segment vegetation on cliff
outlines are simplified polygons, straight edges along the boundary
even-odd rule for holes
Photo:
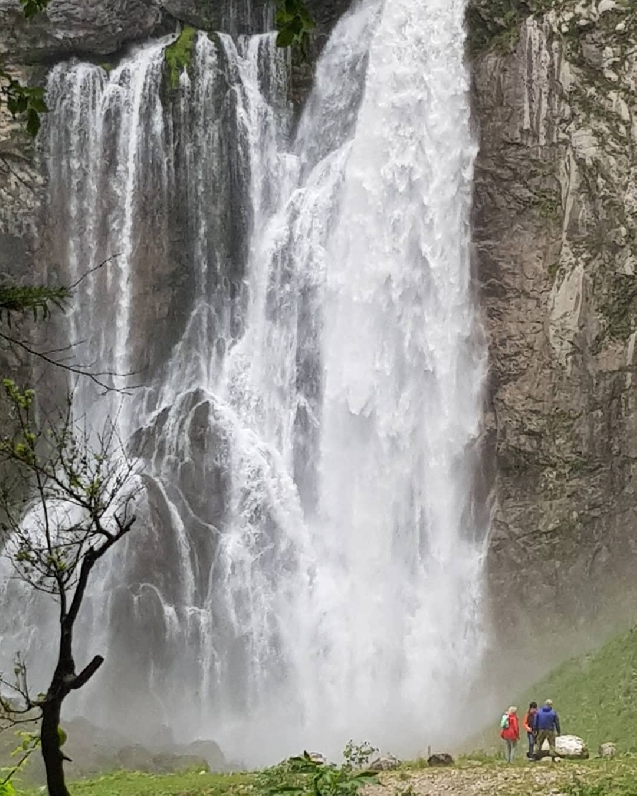
[[[566,14],[568,18],[560,30],[561,34],[577,43],[588,31],[588,26],[580,24],[581,17],[574,11],[578,4],[575,0],[472,0],[467,13],[468,35],[471,54],[475,56],[490,51],[508,53],[516,46],[522,22],[530,16],[540,16],[554,10],[559,13]],[[616,30],[616,21],[611,13],[604,24],[610,32],[618,33],[622,38],[630,31],[630,21]],[[630,4],[624,0],[618,0],[615,7],[617,11],[630,13]]]
[[[185,26],[175,41],[165,49],[164,55],[167,68],[170,87],[174,89],[178,88],[180,76],[183,70],[187,69],[190,63],[196,32],[193,27]]]
[[[507,52],[514,46],[517,39],[522,21],[533,12],[533,0],[474,0],[468,9],[467,21],[470,53],[475,56],[492,49]]]
[[[40,129],[40,114],[46,112],[47,108],[44,99],[44,89],[39,86],[31,87],[23,85],[9,70],[5,69],[0,60],[0,112],[4,104],[11,115],[24,115],[26,128],[30,135],[35,136]],[[25,17],[30,18],[46,8],[50,0],[21,0]]]

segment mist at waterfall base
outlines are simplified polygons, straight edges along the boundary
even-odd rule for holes
[[[239,39],[198,34],[191,65],[174,91],[167,90],[162,41],[136,48],[111,72],[77,61],[56,65],[49,76],[45,150],[49,166],[50,208],[46,232],[68,283],[115,252],[119,256],[82,283],[66,328],[79,356],[107,370],[143,372],[146,384],[119,411],[120,428],[145,463],[146,494],[137,529],[101,569],[92,585],[80,629],[80,655],[106,654],[105,668],[71,706],[98,723],[144,737],[149,725],[168,725],[179,740],[214,737],[228,756],[258,766],[311,747],[337,758],[347,739],[367,740],[399,755],[411,755],[458,738],[486,644],[482,573],[489,514],[476,481],[486,355],[471,290],[469,221],[475,143],[471,135],[462,0],[362,0],[337,25],[317,67],[314,89],[297,124],[288,101],[287,54],[276,50],[272,34]],[[43,645],[55,618],[33,598],[20,620],[1,619],[2,651],[25,649],[38,677],[44,677]],[[99,421],[121,401],[82,381],[75,397],[77,411]]]

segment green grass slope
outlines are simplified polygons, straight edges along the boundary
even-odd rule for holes
[[[567,661],[538,682],[517,703],[522,716],[531,699],[541,704],[546,698],[551,698],[560,717],[562,733],[580,735],[587,743],[591,754],[596,754],[600,743],[608,741],[616,743],[620,752],[637,752],[637,627],[612,640],[596,651]]]
[[[74,796],[242,796],[246,793],[253,792],[254,776],[248,773],[232,774],[217,774],[199,773],[195,771],[169,775],[154,775],[143,773],[122,771],[94,779],[69,783],[69,789]],[[18,796],[42,796],[42,789],[23,790],[18,788]]]

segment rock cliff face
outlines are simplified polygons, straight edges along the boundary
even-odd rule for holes
[[[560,625],[565,615],[585,622],[606,612],[607,605],[629,584],[637,551],[635,491],[637,487],[637,412],[634,380],[637,321],[637,10],[614,0],[535,0],[475,0],[469,18],[474,67],[474,107],[481,148],[476,175],[475,253],[491,353],[491,375],[487,421],[491,450],[489,466],[495,473],[497,501],[489,559],[489,580],[496,626],[505,634]],[[174,30],[178,22],[234,32],[261,29],[273,9],[267,0],[204,3],[200,0],[52,0],[47,14],[25,24],[17,0],[0,0],[0,56],[22,75],[42,80],[48,65],[72,55],[115,59],[127,43]],[[35,253],[34,222],[40,212],[42,177],[36,154],[6,118],[0,123],[0,271],[30,274]],[[313,5],[323,35],[348,4],[348,0],[314,1]],[[299,67],[296,72],[302,96],[308,75]]]
[[[497,505],[489,561],[490,586],[499,630],[512,633],[515,624],[521,637],[530,627],[548,629],[576,616],[582,625],[607,614],[611,602],[627,590],[637,551],[635,494],[637,435],[635,389],[637,210],[637,13],[632,5],[603,0],[589,3],[560,2],[543,15],[510,20],[511,28],[490,42],[473,30],[473,42],[489,50],[476,57],[474,101],[481,147],[476,179],[475,244],[491,351],[490,426],[497,477]],[[488,14],[489,3],[481,2],[482,13]]]

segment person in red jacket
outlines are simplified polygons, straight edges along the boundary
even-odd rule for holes
[[[501,724],[501,737],[505,742],[506,748],[505,753],[507,762],[512,763],[514,758],[516,746],[519,739],[519,721],[517,715],[517,708],[512,705],[502,717]]]

